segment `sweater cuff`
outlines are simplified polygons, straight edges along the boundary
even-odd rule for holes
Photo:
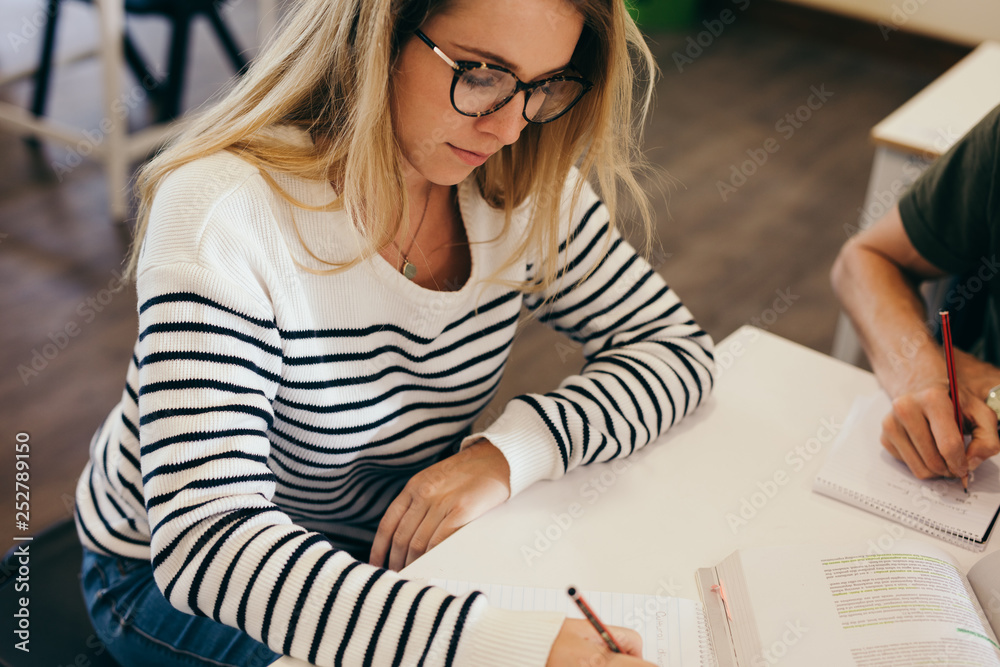
[[[510,499],[535,482],[544,479],[556,479],[565,474],[556,445],[546,428],[540,421],[537,412],[525,403],[515,400],[508,404],[499,418],[483,431],[464,438],[459,448],[463,449],[481,439],[487,439],[503,453],[510,468]]]
[[[473,626],[466,628],[460,641],[454,664],[475,667],[544,667],[555,640],[566,617],[562,612],[514,611],[488,607]]]

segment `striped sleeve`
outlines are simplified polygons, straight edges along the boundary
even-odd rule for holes
[[[713,387],[713,342],[661,276],[618,233],[609,229],[609,212],[586,183],[572,215],[569,231],[559,248],[562,261],[559,277],[549,291],[527,296],[525,303],[543,321],[581,345],[586,363],[579,373],[566,378],[554,392],[516,396],[505,408],[500,417],[484,431],[464,439],[463,446],[485,437],[504,453],[510,465],[512,497],[539,479],[556,479],[577,466],[627,456],[652,441],[701,404]]]
[[[276,479],[270,467],[268,430],[274,417],[271,405],[282,378],[282,342],[264,285],[249,279],[229,279],[194,263],[174,263],[145,269],[139,275],[140,325],[138,355],[142,490],[151,526],[151,556],[156,583],[173,607],[241,629],[276,651],[320,665],[543,665],[562,620],[562,615],[501,612],[490,608],[481,593],[455,597],[438,588],[404,580],[395,573],[365,564],[332,547],[325,537],[295,524],[273,501]],[[503,645],[510,635],[521,639],[518,648]]]

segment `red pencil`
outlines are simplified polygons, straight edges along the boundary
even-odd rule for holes
[[[954,415],[960,434],[964,437],[964,428],[958,393],[957,377],[955,370],[954,354],[950,323],[950,315],[948,311],[940,311],[939,314],[941,319],[942,335],[950,392],[953,405]],[[963,489],[967,492],[968,480],[967,475],[962,478]]]
[[[570,587],[567,592],[579,608],[585,617],[595,629],[605,642],[610,650],[615,653],[621,653],[621,650],[610,633],[578,592],[574,587]]]

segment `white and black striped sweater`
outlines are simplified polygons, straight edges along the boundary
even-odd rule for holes
[[[555,479],[579,465],[627,455],[651,441],[702,402],[712,387],[712,342],[661,278],[618,235],[608,235],[606,210],[587,185],[574,211],[568,211],[570,185],[564,194],[571,233],[563,277],[540,318],[582,344],[587,364],[552,393],[518,396],[484,433],[468,434],[474,420],[496,391],[523,305],[536,309],[546,294],[526,296],[485,281],[512,251],[514,237],[525,227],[525,206],[518,210],[510,233],[498,239],[504,215],[485,204],[471,178],[459,186],[459,199],[473,258],[471,279],[458,291],[436,292],[412,284],[381,258],[333,275],[314,275],[299,265],[323,268],[297,238],[292,215],[306,246],[322,258],[347,259],[358,245],[343,214],[295,209],[273,192],[253,166],[225,151],[181,167],[165,180],[155,201],[138,273],[139,334],[121,401],[96,434],[77,492],[77,521],[83,544],[99,552],[152,560],[157,583],[174,607],[243,629],[275,650],[323,665],[543,665],[562,620],[560,615],[494,611],[480,593],[458,598],[356,560],[369,546],[382,514],[410,476],[463,443],[485,436],[504,453],[510,465],[512,496],[540,479]],[[280,185],[299,201],[322,205],[334,196],[328,185],[275,174]],[[520,280],[531,275],[530,259],[505,277]]]

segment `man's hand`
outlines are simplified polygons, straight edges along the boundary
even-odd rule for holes
[[[971,440],[967,449],[956,423],[947,379],[928,381],[893,398],[893,410],[883,420],[882,444],[889,453],[906,464],[917,478],[926,479],[937,476],[948,477],[964,477],[988,458],[1000,452],[1000,440],[997,433],[997,416],[985,403],[984,398],[971,391],[966,383],[960,380],[959,395],[965,431],[971,433]]]
[[[480,440],[452,456],[429,467],[413,476],[385,512],[377,531],[370,557],[371,564],[398,571],[466,524],[508,499],[510,495],[509,466],[503,454],[487,440]]]
[[[943,354],[926,330],[924,302],[917,288],[922,281],[941,277],[946,273],[918,253],[906,231],[896,205],[882,219],[845,243],[830,273],[834,289],[852,321],[879,382],[893,400],[893,410],[883,421],[882,445],[895,457],[906,463],[915,476],[922,479],[937,476],[963,476],[1000,450],[996,429],[997,417],[985,403],[987,390],[1000,383],[1000,370],[955,349],[956,367],[965,431],[973,436],[967,451],[953,412]]]
[[[567,619],[557,636],[547,660],[546,667],[577,667],[584,666],[619,667],[656,667],[654,665],[641,659],[641,638],[635,631],[609,625],[608,629],[623,652],[618,654],[611,651],[597,632],[587,621],[580,619]]]

